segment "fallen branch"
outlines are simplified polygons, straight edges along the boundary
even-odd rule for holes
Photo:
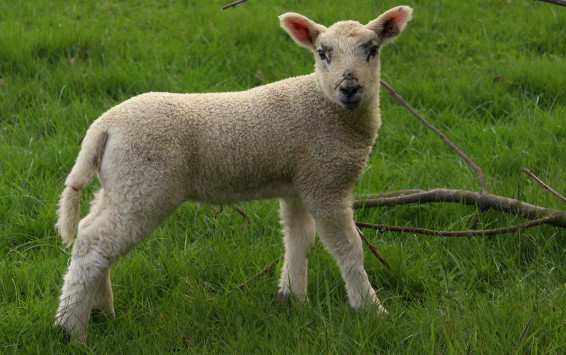
[[[352,203],[354,209],[390,206],[394,206],[412,203],[443,203],[447,202],[458,203],[480,207],[484,209],[493,209],[531,219],[552,216],[546,223],[558,227],[566,228],[566,211],[537,206],[518,200],[500,196],[488,193],[486,194],[464,190],[437,189],[427,191],[417,190],[418,192],[407,194],[402,194],[392,197],[380,197],[381,195],[362,195],[363,200],[356,200]]]
[[[231,7],[235,7],[237,5],[246,1],[248,0],[238,0],[236,1],[235,1],[226,5],[225,5],[220,9],[223,10],[224,10]]]

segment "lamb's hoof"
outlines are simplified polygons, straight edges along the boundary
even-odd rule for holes
[[[72,336],[63,326],[56,324],[54,324],[54,328],[56,333],[61,334],[62,341],[64,344],[68,344],[72,340]]]
[[[286,291],[279,291],[278,294],[278,298],[281,304],[284,305],[288,305],[290,302],[291,295],[290,292]]]
[[[98,308],[96,308],[91,310],[91,319],[94,321],[103,321],[115,318],[115,315],[114,311],[110,312],[108,312]]]
[[[54,328],[59,329],[61,333],[65,332],[65,338],[68,342],[72,340],[82,341],[86,339],[86,329],[83,329],[71,328],[67,325],[63,324],[58,320],[53,324]]]
[[[380,304],[377,305],[378,308],[377,313],[379,317],[383,319],[387,317],[389,314],[389,312]]]

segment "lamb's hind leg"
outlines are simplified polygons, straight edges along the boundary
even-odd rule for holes
[[[87,232],[80,233],[74,244],[71,261],[65,276],[60,301],[59,307],[57,311],[55,325],[63,327],[67,333],[80,339],[84,338],[86,334],[86,329],[90,315],[95,294],[97,290],[100,278],[103,277],[103,271],[109,268],[111,262],[100,244],[95,242],[100,240],[102,233],[95,236]]]
[[[100,313],[108,317],[114,317],[115,315],[113,304],[113,294],[111,286],[110,277],[110,268],[106,268],[102,273],[97,282],[97,286],[91,308],[92,313]]]
[[[113,296],[110,279],[110,268],[105,268],[97,280],[96,290],[92,304],[92,313],[101,313],[109,317],[114,317],[115,314],[113,306]],[[108,201],[107,196],[104,191],[104,189],[100,189],[96,194],[91,204],[91,209],[88,215],[80,223],[79,230],[83,230],[91,225],[95,221],[100,218],[101,213],[107,212],[108,206]]]
[[[283,231],[286,250],[279,286],[279,296],[281,301],[286,301],[292,293],[298,301],[303,302],[307,299],[307,257],[314,242],[316,230],[314,220],[300,201],[296,199],[280,200],[281,207],[280,214]]]
[[[110,288],[109,271],[111,264],[145,238],[157,225],[156,221],[149,220],[147,214],[140,214],[130,211],[118,211],[110,206],[102,208],[94,208],[98,214],[94,217],[90,216],[85,219],[88,223],[81,223],[78,235],[73,247],[72,256],[68,271],[64,278],[64,283],[57,313],[55,325],[63,327],[67,333],[80,339],[85,337],[86,329],[93,306],[101,308],[105,313],[113,314],[112,293]]]

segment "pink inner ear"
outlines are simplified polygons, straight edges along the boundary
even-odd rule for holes
[[[294,37],[299,41],[306,44],[311,44],[312,42],[312,37],[310,34],[308,27],[304,24],[299,22],[292,19],[288,19],[286,22],[288,27],[291,31],[292,32]]]
[[[400,12],[395,12],[388,15],[384,20],[382,26],[381,36],[385,38],[394,37],[398,35],[400,31],[400,27],[406,22],[409,15],[407,13],[399,11]]]

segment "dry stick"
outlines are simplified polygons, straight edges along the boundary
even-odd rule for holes
[[[446,144],[453,150],[474,170],[477,175],[481,193],[487,193],[488,191],[483,172],[473,161],[454,144],[441,132],[421,115],[400,95],[388,84],[382,80],[380,82],[382,86],[384,86],[405,108],[427,127],[435,133]]]
[[[284,254],[283,254],[277,258],[257,274],[250,279],[240,284],[234,289],[228,292],[227,295],[231,295],[234,291],[239,290],[243,288],[251,282],[257,278],[264,274],[276,265],[280,260],[284,258]]]
[[[235,205],[231,205],[230,207],[241,215],[245,220],[249,220],[249,217],[247,213],[243,211],[240,207]]]
[[[522,171],[529,175],[532,178],[544,188],[550,192],[563,201],[566,202],[566,197],[565,197],[553,189],[548,185],[541,180],[533,173],[528,169],[523,167]]]
[[[389,270],[391,270],[391,268],[387,261],[379,254],[377,250],[369,240],[356,225],[356,229],[359,235],[365,242],[375,257]]]
[[[547,223],[557,227],[566,228],[566,211],[537,206],[518,200],[491,194],[483,194],[476,192],[464,190],[440,189],[435,189],[416,193],[391,197],[353,201],[353,209],[392,206],[414,203],[444,203],[446,202],[459,203],[472,206],[479,205],[489,208],[531,219],[552,216],[554,217]],[[364,195],[367,197],[372,197],[372,195]]]
[[[552,215],[511,226],[502,228],[483,230],[451,231],[440,231],[421,228],[401,226],[395,226],[379,224],[372,224],[361,222],[355,222],[358,227],[376,229],[382,232],[388,231],[401,232],[405,232],[428,235],[451,237],[464,237],[479,236],[494,235],[514,232],[520,229],[524,229],[544,224],[551,224],[550,222],[558,216]]]
[[[221,9],[224,10],[231,7],[235,7],[237,5],[246,1],[248,0],[238,0],[236,1],[223,6]]]
[[[517,343],[514,347],[514,353],[518,353],[519,347],[529,327],[532,320],[532,316],[531,318],[529,318],[525,326],[524,327]]]

